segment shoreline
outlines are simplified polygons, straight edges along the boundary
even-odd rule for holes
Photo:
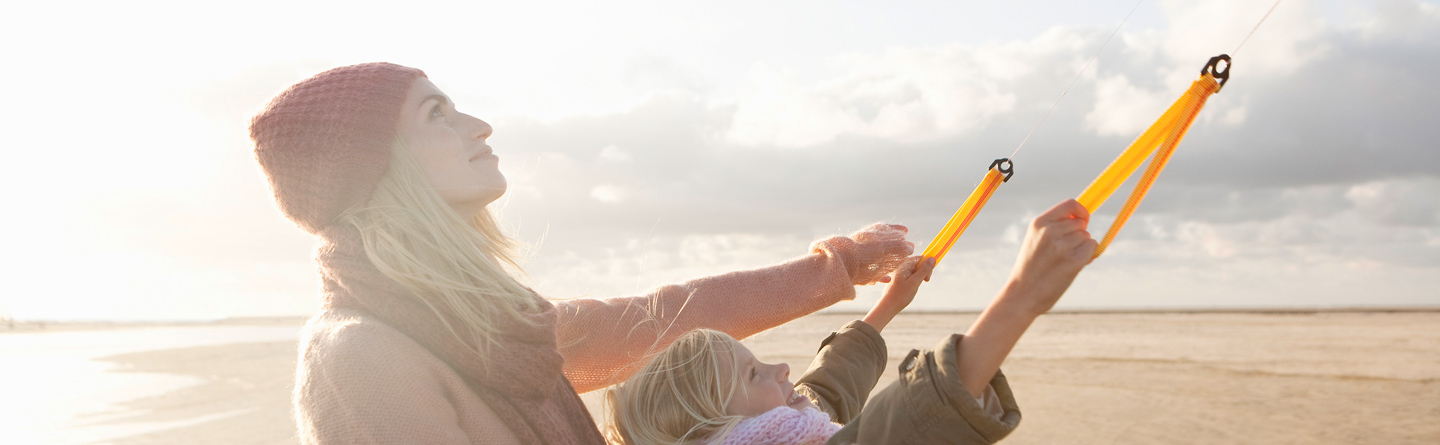
[[[1440,312],[1440,306],[1394,306],[1392,307],[1318,307],[1312,308],[1294,307],[1222,308],[1072,308],[1052,309],[1044,315],[1130,314],[1144,315],[1163,314],[1314,314],[1337,313],[1429,313]],[[907,314],[941,314],[978,315],[983,310],[942,310],[906,309]],[[846,310],[822,311],[818,314],[865,314],[865,311]]]
[[[1080,437],[1096,443],[1440,443],[1440,425],[1429,421],[1440,409],[1440,310],[1350,311],[1289,309],[1276,312],[1248,311],[1081,313],[1039,318],[1002,366],[1026,420],[1005,442],[1018,445],[1073,442]],[[109,439],[113,443],[133,445],[201,442],[223,444],[297,444],[289,402],[296,360],[294,341],[269,341],[157,350],[97,358],[116,367],[111,373],[164,375],[200,380],[198,384],[116,404],[131,414],[110,423],[141,426],[137,434]],[[813,358],[814,345],[854,314],[820,312],[743,340],[760,359],[773,363],[789,362],[795,379]],[[894,364],[912,348],[927,348],[951,332],[961,332],[976,318],[974,313],[930,313],[904,312],[884,331],[890,359],[877,390],[895,378]],[[603,390],[580,395],[601,423]]]
[[[125,324],[103,323],[67,324],[58,328],[0,335],[0,362],[7,364],[0,372],[12,386],[7,388],[5,403],[0,404],[0,430],[6,431],[5,443],[111,443],[126,437],[153,431],[164,431],[188,425],[210,425],[214,420],[239,413],[233,410],[222,412],[176,409],[165,418],[144,404],[219,382],[246,382],[257,373],[274,373],[280,379],[267,384],[246,384],[258,394],[278,394],[285,399],[294,371],[295,347],[301,324],[277,320],[273,322],[221,323],[163,323]],[[250,395],[230,396],[206,389],[193,404],[197,405]],[[252,344],[271,345],[271,349],[254,352]],[[224,368],[209,370],[195,367],[207,363]],[[244,437],[249,433],[238,431],[234,441]],[[178,440],[172,443],[191,443],[195,440]],[[281,410],[288,417],[288,406]],[[274,409],[260,409],[269,414]],[[252,359],[264,360],[257,365]]]
[[[34,333],[118,329],[212,326],[247,325],[303,325],[311,316],[240,317],[211,320],[139,321],[53,320],[12,320],[0,319],[0,335],[8,333]],[[1283,314],[1306,315],[1314,314],[1375,313],[1383,314],[1400,313],[1440,313],[1440,306],[1390,306],[1362,307],[1280,307],[1236,308],[1079,308],[1053,309],[1044,315],[1127,315],[1240,314]],[[905,314],[924,315],[978,315],[982,310],[936,310],[908,309]],[[814,315],[864,315],[866,311],[846,310],[821,310]]]
[[[303,325],[310,316],[294,316],[292,317],[248,317],[211,320],[149,321],[72,321],[40,320],[0,320],[0,335],[11,333],[36,333],[155,328],[227,326],[246,326]]]

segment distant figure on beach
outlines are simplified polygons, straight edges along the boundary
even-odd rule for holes
[[[927,351],[912,350],[899,365],[899,378],[866,403],[887,363],[887,349],[881,332],[894,317],[912,301],[921,283],[929,278],[936,261],[915,256],[898,268],[880,300],[861,320],[852,321],[823,340],[812,366],[792,384],[788,364],[764,364],[732,336],[706,329],[694,330],[671,344],[631,378],[607,393],[606,403],[612,423],[605,429],[611,442],[628,445],[689,444],[991,444],[1009,435],[1021,420],[1018,406],[999,366],[1033,320],[1053,307],[1083,267],[1091,261],[1096,244],[1085,229],[1090,213],[1076,201],[1068,199],[1038,217],[1031,223],[1009,282],[964,335],[952,334]]]
[[[602,444],[604,439],[578,395],[624,381],[652,354],[686,332],[705,327],[741,339],[855,296],[854,286],[882,282],[914,251],[903,226],[879,224],[813,243],[807,254],[774,266],[699,279],[625,298],[548,301],[514,279],[513,241],[502,233],[487,207],[507,190],[497,155],[487,143],[492,126],[459,110],[420,70],[387,63],[370,63],[332,69],[289,87],[253,118],[250,129],[257,156],[283,214],[322,241],[317,256],[324,289],[324,309],[308,322],[302,335],[293,404],[302,444],[399,443],[454,444]]]

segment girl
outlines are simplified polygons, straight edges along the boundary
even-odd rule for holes
[[[810,369],[792,385],[787,364],[763,364],[733,337],[711,330],[695,330],[677,340],[626,382],[606,394],[612,422],[606,432],[613,443],[634,444],[832,444],[995,443],[1017,427],[1021,415],[999,365],[1034,319],[1051,308],[1090,259],[1097,244],[1085,230],[1089,213],[1072,199],[1050,209],[1031,223],[1010,280],[965,335],[954,334],[928,351],[913,350],[899,366],[899,379],[865,403],[887,361],[882,329],[912,300],[921,282],[929,279],[935,260],[901,265],[879,302],[862,320],[852,321],[825,339]]]
[[[252,121],[250,132],[259,159],[283,214],[322,241],[317,254],[325,304],[303,330],[293,399],[301,443],[552,444],[602,444],[604,439],[577,394],[625,380],[639,365],[635,358],[691,329],[710,328],[740,339],[855,296],[853,286],[880,281],[914,250],[902,226],[874,225],[847,237],[834,237],[815,243],[808,254],[779,265],[696,280],[628,298],[548,301],[513,278],[519,271],[509,250],[514,243],[502,233],[488,209],[508,185],[498,167],[501,150],[488,145],[491,125],[465,113],[420,70],[387,63],[370,63],[332,69],[294,85],[273,99]]]

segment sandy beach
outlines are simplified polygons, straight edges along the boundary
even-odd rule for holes
[[[1401,312],[1149,313],[1048,314],[1037,321],[1004,365],[1024,416],[1020,426],[1006,444],[1094,443],[1415,444],[1440,442],[1440,311]],[[216,444],[296,444],[288,403],[295,361],[295,341],[268,341],[137,352],[100,358],[115,365],[111,372],[189,376],[199,382],[174,391],[122,402],[114,409],[131,411],[122,418],[95,422],[142,423],[168,427],[103,442],[125,444],[211,443]],[[763,359],[803,369],[811,360],[818,341],[855,314],[820,314],[804,318],[744,341]],[[949,333],[965,330],[975,314],[911,314],[903,314],[885,331],[892,367],[912,348],[927,348]],[[598,418],[599,391],[584,396]],[[880,385],[894,379],[894,368],[888,370]]]

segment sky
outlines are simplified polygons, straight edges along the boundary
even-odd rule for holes
[[[9,142],[0,187],[5,206],[0,317],[57,320],[165,320],[312,314],[321,306],[313,239],[280,215],[252,151],[247,119],[285,87],[331,67],[383,60],[423,69],[466,112],[488,121],[510,190],[494,207],[508,232],[523,243],[526,280],[548,298],[631,296],[658,285],[776,263],[807,253],[810,242],[880,221],[907,225],[918,252],[933,237],[995,159],[1009,155],[1134,6],[1132,0],[976,2],[742,1],[720,2],[295,2],[6,2],[0,9],[0,51],[6,62],[0,127]],[[1432,0],[1286,0],[1236,54],[1232,80],[1207,105],[1146,200],[1107,252],[1084,271],[1057,309],[1298,308],[1440,306],[1440,106],[1440,6]],[[1074,197],[1188,86],[1208,57],[1234,51],[1271,5],[1270,1],[1144,1],[1015,157],[1015,178],[1002,186],[910,306],[918,310],[976,310],[988,304],[1009,274],[1027,222],[1054,203]],[[879,295],[872,285],[835,310],[865,310]],[[1090,231],[1101,234],[1122,202],[1118,197],[1097,212]]]

